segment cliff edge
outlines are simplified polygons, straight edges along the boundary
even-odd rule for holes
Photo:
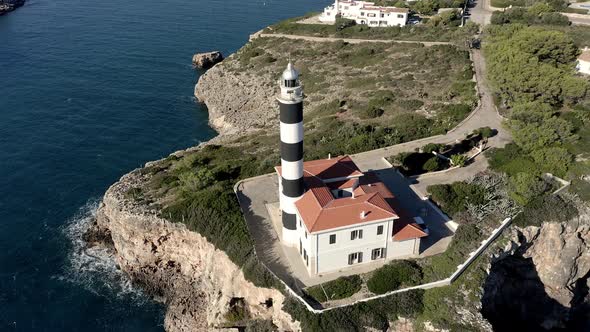
[[[110,232],[118,263],[134,282],[167,305],[165,327],[166,331],[209,331],[213,329],[233,327],[228,322],[235,322],[237,326],[241,326],[241,319],[271,321],[280,330],[299,330],[299,323],[292,320],[290,316],[281,309],[285,298],[278,290],[257,287],[245,280],[243,273],[228,257],[225,253],[217,249],[203,237],[197,233],[189,231],[184,225],[171,223],[157,216],[155,210],[148,207],[134,204],[125,198],[125,192],[136,183],[143,180],[140,172],[135,171],[122,177],[120,181],[111,186],[106,193],[97,213],[97,228],[104,233]]]

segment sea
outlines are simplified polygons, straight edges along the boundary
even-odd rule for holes
[[[208,125],[208,111],[194,99],[194,86],[202,72],[191,67],[192,54],[216,49],[227,55],[237,50],[247,41],[250,34],[276,21],[322,9],[330,0],[149,0],[124,2],[112,0],[28,0],[24,6],[0,18],[0,331],[163,331],[164,307],[148,297],[130,283],[107,251],[85,248],[80,238],[93,218],[104,191],[123,175],[151,160],[162,158],[174,151],[196,145],[217,135]]]

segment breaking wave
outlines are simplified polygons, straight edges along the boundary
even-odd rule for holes
[[[65,224],[64,232],[71,245],[70,249],[67,255],[66,265],[64,273],[59,279],[76,284],[97,295],[110,298],[114,296],[118,298],[131,298],[140,305],[149,299],[141,290],[133,286],[130,280],[125,273],[121,271],[116,263],[115,255],[111,249],[100,246],[88,247],[83,238],[84,233],[91,227],[95,219],[100,201],[99,199],[92,199],[79,209],[78,213]]]

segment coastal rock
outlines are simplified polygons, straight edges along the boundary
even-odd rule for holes
[[[97,228],[110,231],[119,266],[143,289],[167,305],[165,327],[166,331],[208,331],[226,326],[227,322],[226,315],[230,309],[230,304],[237,299],[241,301],[252,319],[270,320],[282,331],[300,331],[299,323],[292,320],[291,316],[281,310],[285,297],[278,290],[257,287],[245,279],[242,270],[231,261],[225,253],[217,249],[201,235],[190,231],[182,224],[171,223],[160,217],[150,207],[135,205],[124,198],[126,190],[140,181],[144,180],[141,172],[135,171],[124,176],[107,191],[97,213]]]
[[[544,223],[539,227],[530,226],[523,229],[514,229],[511,237],[511,241],[491,265],[491,269],[484,286],[484,295],[482,299],[484,317],[489,319],[495,329],[501,330],[507,326],[501,325],[510,323],[515,330],[519,328],[518,322],[547,329],[560,328],[573,330],[590,329],[590,317],[587,316],[590,309],[590,296],[588,292],[590,285],[590,209],[582,204],[579,216],[569,220]]]
[[[198,100],[206,104],[209,112],[209,124],[222,135],[233,135],[246,133],[270,126],[277,121],[278,109],[275,98],[278,89],[274,86],[269,86],[268,82],[274,82],[272,77],[265,75],[255,75],[250,71],[231,71],[224,63],[212,68],[200,77],[195,89],[195,95]]]
[[[211,51],[213,52],[198,53],[193,56],[192,62],[195,67],[203,69],[208,69],[212,67],[223,60],[224,58],[221,52],[217,51]]]

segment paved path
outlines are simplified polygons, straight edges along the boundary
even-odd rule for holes
[[[351,157],[360,165],[363,165],[364,170],[377,169],[381,169],[382,158],[392,156],[400,153],[413,151],[429,143],[435,143],[448,144],[461,140],[468,134],[474,130],[483,127],[488,126],[498,131],[497,135],[489,139],[488,147],[502,147],[512,140],[508,131],[502,127],[503,118],[498,113],[494,104],[492,93],[488,86],[485,78],[486,68],[485,61],[480,50],[473,50],[472,57],[476,74],[477,84],[480,97],[480,102],[477,108],[463,121],[456,127],[445,135],[439,135],[357,154]],[[485,168],[485,157],[479,155],[472,164],[466,167],[457,169],[437,176],[430,177],[427,181],[429,184],[437,183],[440,179],[441,183],[446,183],[448,178],[457,181],[467,179]]]

